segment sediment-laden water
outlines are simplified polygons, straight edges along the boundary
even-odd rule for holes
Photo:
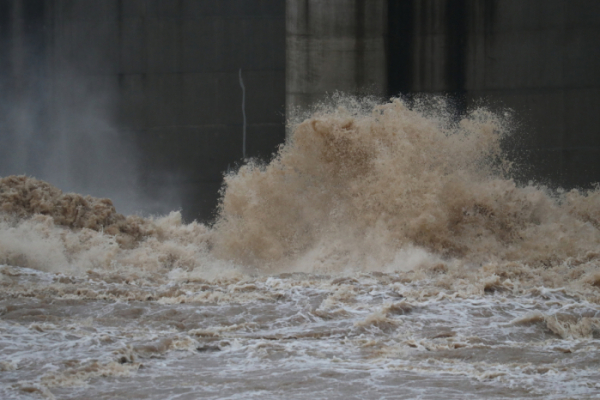
[[[214,225],[183,224],[178,213],[152,218],[118,215],[110,200],[63,193],[50,184],[23,176],[11,176],[0,179],[0,398],[130,399],[429,398],[433,399],[526,398],[600,398],[600,190],[562,192],[535,185],[517,185],[511,178],[515,169],[502,152],[502,141],[512,134],[509,117],[479,108],[458,119],[442,99],[420,99],[409,105],[399,100],[383,104],[347,98],[319,108],[294,127],[292,136],[268,165],[250,162],[227,177],[218,218]]]

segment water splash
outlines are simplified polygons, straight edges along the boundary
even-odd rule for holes
[[[511,122],[506,115],[475,108],[459,119],[445,98],[419,98],[410,106],[399,98],[382,104],[370,99],[335,96],[331,103],[317,106],[309,117],[294,126],[292,135],[269,164],[251,162],[226,176],[218,220],[212,228],[198,223],[183,225],[179,213],[157,219],[118,216],[110,201],[63,193],[44,183],[24,178],[4,178],[0,190],[4,220],[2,228],[5,238],[36,233],[40,242],[54,240],[54,252],[65,253],[51,270],[59,269],[64,260],[75,270],[86,271],[91,265],[102,270],[117,269],[119,264],[141,269],[156,278],[176,268],[197,273],[216,270],[210,265],[228,265],[225,271],[286,272],[402,271],[434,268],[438,265],[504,265],[515,261],[526,267],[559,268],[563,273],[568,266],[585,265],[585,273],[600,259],[600,191],[557,193],[535,185],[518,186],[511,178],[514,167],[502,149],[502,141],[512,133]],[[6,244],[15,242],[6,239],[0,248],[0,260],[32,266],[38,263],[27,263],[27,247]]]
[[[244,264],[263,265],[292,264],[310,254],[310,263],[316,264],[322,258],[330,268],[379,268],[393,261],[399,250],[417,247],[444,258],[479,263],[496,260],[509,261],[517,260],[537,265],[552,265],[594,251],[600,243],[598,191],[583,192],[573,191],[559,196],[542,187],[517,185],[511,178],[512,164],[502,150],[502,142],[511,132],[511,121],[503,114],[495,114],[485,109],[474,109],[457,121],[455,113],[444,98],[417,99],[412,108],[398,98],[382,105],[367,99],[336,97],[332,105],[322,105],[313,115],[296,126],[288,142],[268,166],[250,163],[226,178],[220,216],[214,232],[216,254]]]

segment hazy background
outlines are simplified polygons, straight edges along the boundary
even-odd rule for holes
[[[267,158],[284,139],[285,87],[285,40],[284,3],[280,1],[226,1],[0,0],[1,122],[0,175],[25,173],[47,180],[65,190],[112,198],[120,212],[162,213],[181,208],[187,220],[198,218],[206,220],[213,216],[223,172],[242,160],[242,94],[238,76],[240,67],[246,88],[247,155]]]
[[[47,180],[65,190],[112,198],[120,212],[162,213],[181,208],[186,219],[213,219],[223,172],[242,162],[242,92],[237,74],[241,68],[246,89],[247,155],[267,160],[285,138],[285,111],[305,106],[336,90],[387,96],[425,92],[452,94],[460,110],[484,100],[495,107],[513,107],[525,135],[518,145],[531,164],[531,176],[556,185],[585,187],[600,180],[600,56],[600,2],[596,0],[113,0],[0,0],[0,176],[25,173]]]

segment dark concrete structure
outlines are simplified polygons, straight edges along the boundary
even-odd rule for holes
[[[515,110],[520,132],[527,134],[520,142],[513,144],[531,167],[525,176],[540,178],[552,184],[589,187],[590,183],[600,181],[600,81],[600,51],[600,1],[589,0],[389,0],[388,18],[389,26],[388,75],[390,94],[427,92],[432,93],[447,93],[458,97],[459,107],[469,107],[483,100],[493,107],[506,107]]]
[[[2,148],[0,152],[0,174],[27,173],[52,181],[65,189],[118,198],[134,184],[146,196],[132,195],[126,201],[165,202],[169,208],[181,207],[187,219],[211,219],[224,172],[242,160],[242,91],[238,75],[241,68],[246,97],[247,157],[269,158],[284,139],[285,87],[285,2],[275,0],[0,0],[0,74],[2,78]],[[166,211],[151,204],[145,211]],[[121,174],[130,175],[135,169],[135,175],[123,180]],[[145,207],[133,204],[132,209]]]
[[[285,137],[285,109],[305,106],[334,90],[390,96],[427,92],[452,94],[460,110],[484,100],[493,106],[514,108],[522,132],[530,133],[515,146],[524,151],[532,168],[529,174],[565,186],[586,186],[600,180],[600,57],[600,1],[589,0],[0,0],[0,176],[25,173],[46,179],[64,189],[113,198],[120,211],[162,212],[181,207],[186,219],[212,219],[223,174],[242,160],[243,120],[240,68],[245,88],[247,156],[268,159]]]
[[[339,91],[346,93],[383,96],[387,93],[386,59],[387,7],[386,0],[336,0],[326,1],[304,0],[287,0],[286,23],[287,32],[286,51],[286,102],[289,112],[297,107],[304,108],[330,94]]]

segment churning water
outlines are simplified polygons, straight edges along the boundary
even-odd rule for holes
[[[250,162],[226,178],[218,220],[211,227],[198,223],[182,224],[179,213],[153,218],[119,215],[109,200],[64,193],[44,182],[21,176],[8,176],[0,182],[0,398],[190,399],[202,398],[319,399],[419,398],[436,399],[521,398],[600,398],[600,190],[560,192],[533,185],[517,185],[511,178],[514,167],[505,157],[500,144],[511,133],[509,117],[477,108],[458,120],[443,99],[422,99],[409,106],[399,99],[382,105],[369,100],[341,98],[333,106],[317,108],[309,118],[295,125],[292,135],[268,166]]]

